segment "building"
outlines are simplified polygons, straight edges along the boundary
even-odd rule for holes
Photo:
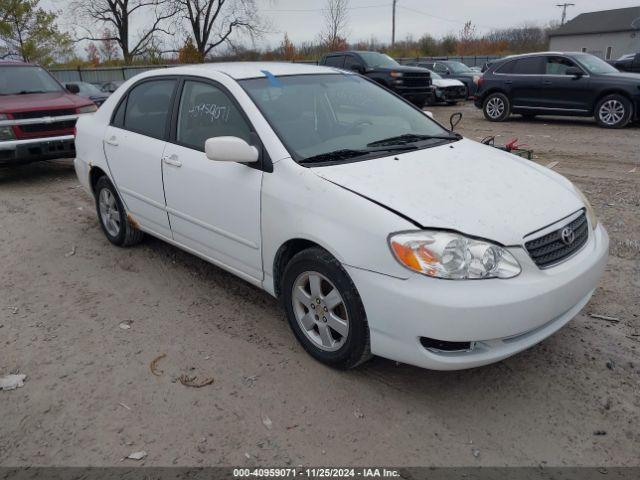
[[[583,13],[566,23],[550,34],[550,50],[557,51],[581,51],[590,53],[606,60],[616,59],[625,54],[640,52],[640,6]]]

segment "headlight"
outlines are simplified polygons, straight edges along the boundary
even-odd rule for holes
[[[389,74],[390,76],[394,78],[398,78],[403,77],[403,73],[402,72],[392,71]]]
[[[88,113],[92,113],[97,111],[97,108],[95,104],[91,104],[93,105],[83,106],[85,107],[80,107],[77,109],[77,113],[81,114]]]
[[[476,84],[478,84],[480,77],[480,75],[474,75],[473,78],[473,82]]]
[[[574,184],[574,189],[579,196],[583,202],[585,206],[588,219],[594,231],[597,226],[599,221],[589,201],[583,193]]]
[[[15,135],[14,135],[12,127],[8,126],[2,126],[4,127],[0,127],[0,141],[6,141],[15,139]],[[8,116],[5,114],[0,114],[0,121],[7,120],[8,120]]]
[[[505,249],[495,244],[466,237],[460,234],[442,231],[416,231],[394,234],[389,237],[389,244],[396,259],[404,266],[414,271],[433,277],[447,279],[464,279],[511,278],[521,273],[521,267],[515,258]]]

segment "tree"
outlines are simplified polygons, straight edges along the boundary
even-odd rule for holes
[[[203,59],[200,53],[196,47],[191,37],[188,37],[184,45],[178,52],[178,62],[182,64],[186,64],[201,63]]]
[[[287,33],[285,33],[284,38],[280,46],[280,53],[283,59],[289,61],[294,61],[297,56],[296,48],[290,40]]]
[[[348,22],[348,0],[327,0],[324,16],[325,25],[323,30],[320,34],[320,40],[328,50],[342,50],[346,49],[346,41]]]
[[[98,49],[95,44],[96,43],[91,42],[85,47],[85,51],[87,55],[87,59],[91,64],[94,68],[100,64],[100,57]]]
[[[71,49],[71,38],[65,33],[60,31],[56,23],[57,17],[55,13],[46,11],[39,6],[39,0],[0,0],[0,58],[13,57],[21,58],[24,62],[34,62],[47,65],[53,62],[57,57],[69,53]]]
[[[78,14],[80,19],[92,23],[97,22],[109,27],[110,37],[102,37],[93,35],[90,29],[85,26],[78,27],[87,34],[79,37],[75,40],[113,41],[117,43],[121,50],[125,63],[130,64],[135,57],[152,54],[157,45],[157,33],[171,34],[166,30],[166,22],[176,15],[172,0],[75,0],[73,5]],[[138,19],[149,17],[151,20],[144,25],[139,32],[136,40],[132,40],[131,31],[132,16],[137,15]]]
[[[264,27],[257,15],[257,9],[255,0],[171,0],[174,8],[185,24],[187,35],[192,37],[202,62],[212,49],[222,44],[229,43],[231,35],[235,32],[243,32],[252,37],[261,35],[264,31]]]
[[[102,32],[100,40],[98,44],[98,49],[100,54],[102,58],[105,62],[111,62],[117,58],[117,51],[118,47],[117,43],[114,39],[115,34],[110,30],[106,28]]]

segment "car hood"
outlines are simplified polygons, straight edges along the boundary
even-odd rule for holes
[[[495,241],[505,245],[521,245],[524,236],[559,220],[582,208],[583,204],[575,192],[571,183],[563,177],[534,163],[485,145],[465,139],[457,142],[388,157],[312,169],[318,176],[399,213],[425,228],[449,229]]]
[[[453,79],[432,79],[433,86],[434,85],[438,87],[450,87],[455,86],[459,87],[464,85],[461,81]]]
[[[65,92],[49,92],[49,93],[14,95],[0,96],[0,112],[13,112],[37,110],[64,109],[75,108],[92,104],[87,99]]]
[[[623,81],[634,84],[638,84],[640,81],[640,73],[624,72],[617,72],[615,73],[611,73],[603,75],[603,76],[614,79]]]

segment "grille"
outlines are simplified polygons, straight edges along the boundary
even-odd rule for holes
[[[403,82],[405,86],[414,87],[418,87],[427,86],[431,84],[431,80],[430,75],[421,73],[403,73]]]
[[[76,114],[75,109],[57,109],[53,110],[42,110],[34,111],[16,112],[11,114],[14,119],[27,119],[45,117],[49,116],[54,117],[59,116],[72,115]]]
[[[33,133],[48,132],[71,129],[75,126],[76,120],[71,120],[69,121],[57,122],[49,124],[41,124],[23,125],[19,128],[25,133]]]
[[[569,223],[550,233],[525,243],[526,249],[536,265],[542,268],[546,268],[563,261],[579,250],[587,241],[589,232],[587,219],[584,211],[579,217]],[[572,230],[575,236],[574,241],[567,244],[563,240],[562,233],[567,227]]]

